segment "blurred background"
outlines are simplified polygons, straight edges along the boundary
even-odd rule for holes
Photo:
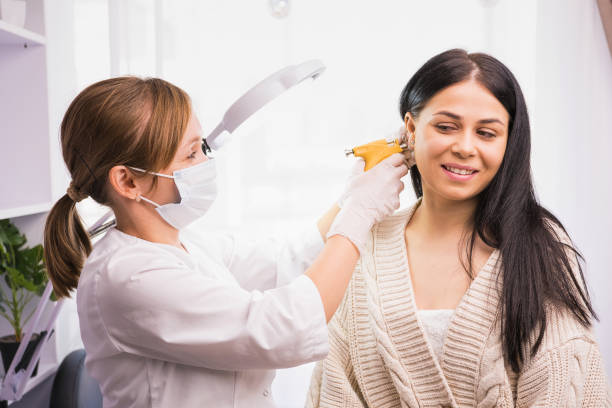
[[[343,154],[343,149],[389,135],[403,124],[397,108],[400,92],[413,73],[431,56],[455,46],[471,52],[487,52],[504,62],[517,77],[527,101],[532,125],[532,169],[539,201],[562,220],[586,260],[586,278],[601,322],[595,326],[609,376],[612,370],[612,191],[610,156],[612,145],[612,61],[602,18],[611,5],[605,0],[564,0],[391,0],[382,2],[346,0],[207,0],[41,0],[33,2],[44,18],[48,104],[47,161],[43,170],[51,189],[52,202],[64,193],[69,181],[58,145],[59,123],[70,101],[88,84],[116,75],[159,76],[180,86],[190,94],[205,134],[215,127],[230,104],[256,82],[284,66],[318,58],[328,67],[320,78],[289,92],[235,132],[232,142],[218,154],[220,196],[208,215],[198,224],[203,228],[258,233],[284,233],[314,222],[338,198],[352,163]],[[56,325],[56,334],[43,356],[50,368],[70,351],[81,347],[75,303],[67,303]],[[302,407],[312,365],[279,371],[272,390],[279,407]],[[10,218],[25,232],[32,243],[42,242],[42,225],[49,207],[44,206],[19,213],[0,208],[0,218]],[[81,215],[90,224],[106,211],[88,199],[78,204]],[[12,154],[13,136],[0,121],[1,159]],[[9,105],[18,91],[0,87],[0,106]],[[28,186],[2,181],[0,194],[10,194],[12,188],[28,191]],[[402,195],[402,206],[410,205],[415,198],[410,187]]]

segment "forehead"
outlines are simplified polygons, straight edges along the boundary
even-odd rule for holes
[[[473,118],[477,120],[484,118],[495,118],[507,120],[509,116],[505,108],[489,90],[474,79],[457,83],[445,88],[434,95],[428,102],[423,109],[423,113],[431,115],[440,110],[449,111],[465,118]]]
[[[181,141],[181,146],[188,146],[196,142],[200,142],[203,137],[203,134],[201,126],[195,114],[191,114],[185,133]]]

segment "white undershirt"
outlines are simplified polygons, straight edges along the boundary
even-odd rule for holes
[[[435,355],[439,362],[441,356],[445,337],[449,324],[454,312],[454,309],[424,309],[417,312],[418,317],[424,329],[427,340],[432,347]]]

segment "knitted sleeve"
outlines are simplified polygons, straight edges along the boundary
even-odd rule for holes
[[[354,408],[365,408],[357,382],[352,363],[350,353],[348,337],[345,324],[347,316],[346,296],[329,324],[329,354],[325,359],[317,363],[313,372],[305,406],[307,408],[329,408],[333,407]]]
[[[606,377],[600,352],[597,343],[588,336],[577,337],[537,355],[521,371],[517,384],[516,407],[548,407],[552,408],[581,407],[612,407],[612,395]]]

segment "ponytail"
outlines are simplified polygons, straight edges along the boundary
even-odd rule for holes
[[[90,240],[76,209],[76,202],[66,194],[56,202],[49,214],[46,221],[44,233],[44,257],[48,276],[53,285],[54,291],[58,298],[70,297],[70,292],[77,287],[79,277],[84,263],[92,248]]]

